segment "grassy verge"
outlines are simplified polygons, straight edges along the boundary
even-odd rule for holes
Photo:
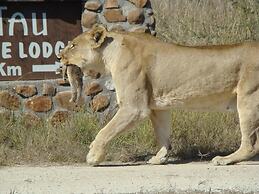
[[[87,151],[89,142],[93,140],[98,128],[94,118],[81,113],[76,115],[72,120],[56,127],[51,126],[47,121],[40,122],[36,125],[28,125],[22,117],[15,118],[11,120],[1,120],[0,127],[0,164],[4,165],[28,163],[57,162],[83,162]]]
[[[101,127],[98,124],[95,118],[87,113],[76,113],[70,121],[56,127],[51,126],[45,121],[33,126],[28,125],[22,118],[17,118],[10,120],[1,119],[0,124],[0,165],[30,164],[45,163],[78,163],[85,162],[85,157],[88,151],[88,147]],[[211,157],[217,153],[228,153],[234,151],[238,146],[240,137],[236,115],[231,114],[211,113],[198,113],[190,112],[176,111],[172,113],[173,123],[171,141],[172,139],[173,149],[171,155],[175,157],[188,158],[196,158],[203,154],[209,154]],[[154,154],[157,150],[154,134],[149,121],[145,121],[135,128],[112,141],[108,149],[107,160],[119,160],[125,162],[131,161],[146,160],[150,154]]]

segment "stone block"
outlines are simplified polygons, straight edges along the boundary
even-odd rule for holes
[[[148,17],[146,21],[147,25],[154,28],[155,26],[156,21],[155,20],[154,16],[149,16],[151,17]]]
[[[16,93],[25,98],[31,97],[37,94],[37,89],[35,85],[19,85],[15,87],[15,89]]]
[[[119,8],[118,0],[106,0],[104,6],[105,9],[110,9]]]
[[[113,78],[111,78],[107,80],[104,85],[109,91],[115,91],[115,87],[113,82],[112,79]]]
[[[97,24],[97,13],[90,11],[86,11],[86,9],[82,15],[81,22],[82,26],[86,28],[91,28],[96,22]]]
[[[93,70],[88,70],[86,73],[86,75],[91,77],[92,79],[96,79],[100,78],[101,74],[100,73]]]
[[[68,120],[71,115],[72,114],[68,111],[58,110],[56,111],[52,114],[48,120],[51,124],[52,126],[56,126],[61,123],[63,123],[67,121],[68,121]]]
[[[19,97],[16,95],[12,94],[9,92],[5,90],[1,91],[0,92],[0,106],[6,108],[10,110],[18,110],[20,108],[21,104]]]
[[[99,0],[91,0],[86,2],[84,7],[88,10],[93,11],[98,11],[101,7],[102,5]]]
[[[157,32],[156,34],[156,31],[152,30],[154,31],[151,31],[151,35],[156,36]]]
[[[56,101],[58,106],[61,108],[72,111],[78,111],[83,108],[84,103],[84,99],[83,95],[77,104],[73,102],[68,101],[71,99],[71,92],[69,91],[64,91],[62,92],[58,92],[54,98]]]
[[[148,15],[150,16],[154,14],[153,10],[150,8],[148,9],[146,9],[147,16]]]
[[[12,116],[11,111],[4,108],[0,108],[0,118],[2,119],[9,120],[11,117]]]
[[[56,92],[56,88],[52,85],[54,84],[48,83],[43,83],[43,88],[42,95],[45,96],[55,96]]]
[[[67,78],[66,80],[63,79],[56,79],[56,83],[61,86],[70,86],[70,84]]]
[[[109,106],[110,102],[110,100],[108,96],[100,95],[96,96],[95,96],[92,101],[91,104],[92,110],[95,112],[99,112],[103,111]]]
[[[125,31],[124,27],[122,25],[118,24],[113,24],[108,27],[108,31],[119,32]]]
[[[26,112],[24,113],[23,113],[22,117],[27,128],[28,127],[32,127],[40,124],[41,120],[41,118],[34,113],[30,112]]]
[[[105,11],[104,14],[105,19],[109,22],[125,22],[127,19],[127,17],[123,15],[122,10],[120,9],[109,9]]]
[[[137,7],[141,8],[145,7],[148,1],[149,0],[128,0],[135,5]]]
[[[103,89],[101,85],[95,82],[93,82],[91,83],[87,85],[86,84],[85,90],[85,94],[88,96],[92,96],[96,95],[101,92],[103,91]]]
[[[133,27],[128,31],[132,32],[143,33],[147,33],[149,31],[148,28],[149,27],[143,26],[137,26]]]
[[[25,101],[25,106],[26,108],[31,110],[35,112],[47,112],[51,110],[52,108],[52,101],[50,97],[46,96],[36,96],[34,97],[33,97]]]
[[[144,14],[143,9],[139,9],[141,8],[133,10],[128,13],[127,19],[130,24],[142,24],[144,21]]]

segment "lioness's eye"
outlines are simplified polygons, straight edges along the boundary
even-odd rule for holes
[[[75,47],[74,43],[73,45],[72,43],[69,48],[72,49]]]

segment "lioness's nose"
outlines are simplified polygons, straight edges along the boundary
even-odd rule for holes
[[[59,54],[61,53],[57,54],[57,59],[60,60],[61,60],[61,54]]]
[[[57,56],[57,59],[60,60],[61,60],[61,57]]]

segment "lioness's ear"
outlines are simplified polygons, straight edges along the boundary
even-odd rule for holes
[[[94,45],[93,43],[92,48],[97,48],[101,46],[104,41],[105,40],[107,31],[105,27],[101,25],[97,25],[99,24],[95,25],[94,25],[90,33],[94,42]]]

